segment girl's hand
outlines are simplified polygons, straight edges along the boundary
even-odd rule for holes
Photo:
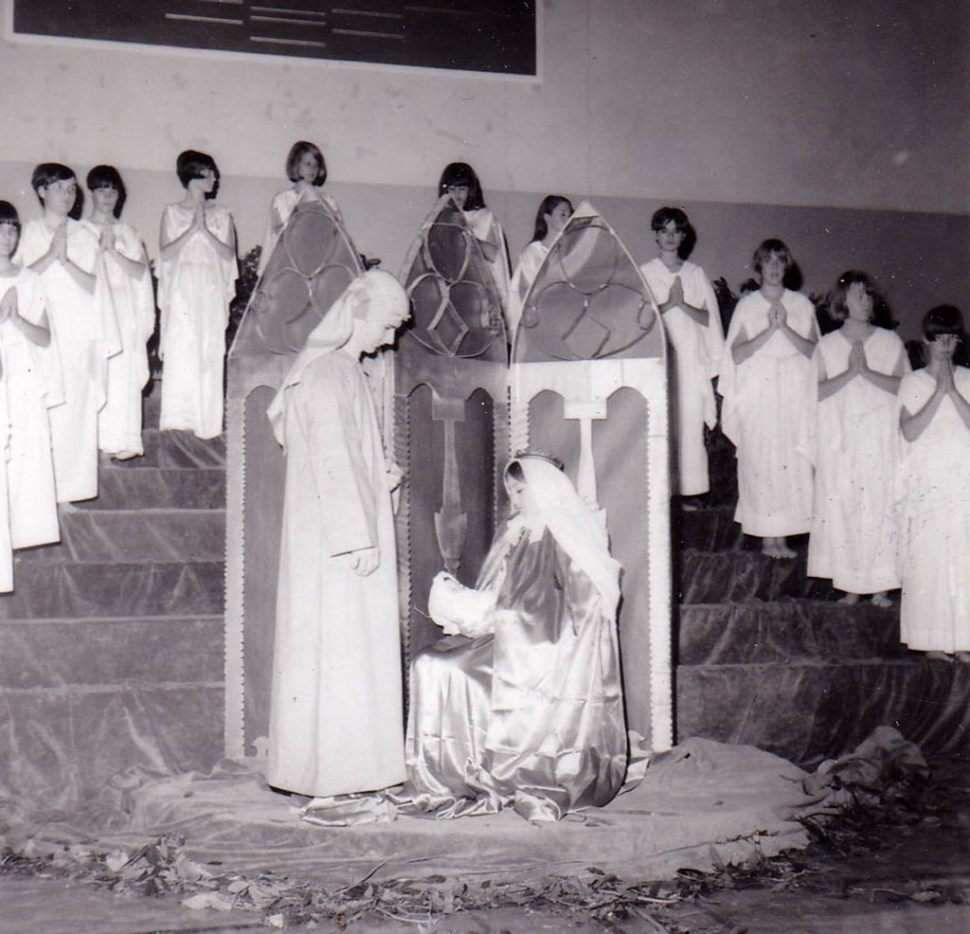
[[[679,275],[674,277],[673,281],[666,304],[672,307],[684,304],[684,295],[682,281]]]
[[[952,360],[947,359],[942,361],[938,376],[938,389],[944,394],[951,394],[955,392],[954,374]]]
[[[778,300],[771,305],[775,316],[775,324],[776,328],[781,329],[787,325],[787,310],[783,304]]]
[[[107,253],[112,254],[116,253],[113,233],[109,227],[105,225],[100,232],[99,243],[101,250]]]
[[[50,251],[57,259],[64,263],[67,263],[67,232],[66,225],[61,225],[55,231],[51,242]]]
[[[0,324],[1,324],[11,319],[18,314],[18,300],[16,287],[11,287],[0,301]]]
[[[374,572],[380,565],[380,550],[376,547],[370,547],[354,552],[352,556],[354,573],[360,576],[368,576]]]
[[[864,348],[861,342],[854,342],[851,349],[849,357],[849,370],[855,374],[861,374],[867,367],[867,363]]]

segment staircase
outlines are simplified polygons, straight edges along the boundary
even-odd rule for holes
[[[223,744],[223,568],[225,541],[225,440],[202,442],[187,433],[145,428],[146,456],[122,463],[102,460],[99,499],[61,510],[62,543],[15,553],[15,593],[0,597],[0,804],[26,798],[56,808],[90,797],[112,776],[134,766],[166,772],[209,768],[221,755]],[[970,666],[929,661],[898,643],[898,609],[842,606],[828,584],[805,578],[806,541],[796,542],[800,557],[788,562],[766,560],[733,521],[734,450],[715,434],[711,453],[713,489],[707,509],[674,514],[677,737],[697,736],[759,746],[804,764],[846,752],[882,723],[895,726],[930,753],[970,747]],[[157,425],[157,392],[146,402],[146,425]]]
[[[225,526],[225,447],[223,439],[202,442],[190,434],[145,427],[145,456],[121,463],[102,458],[98,499],[60,507],[61,544],[15,552],[14,593],[0,597],[0,792],[46,798],[54,806],[88,796],[114,774],[133,766],[166,771],[210,767],[221,755],[223,703],[223,574]],[[146,401],[146,426],[157,426],[157,389]]]
[[[695,734],[730,743],[753,744],[797,762],[809,763],[843,754],[861,742],[877,725],[890,725],[931,753],[970,749],[970,665],[932,661],[899,643],[898,593],[892,609],[874,608],[868,601],[853,607],[842,605],[829,582],[806,578],[807,535],[791,541],[799,555],[792,561],[770,560],[760,554],[760,540],[744,537],[733,519],[736,487],[734,448],[716,431],[710,440],[712,491],[708,508],[692,512],[675,511],[672,522],[675,559],[674,580],[680,583],[675,595],[677,732],[679,741]]]

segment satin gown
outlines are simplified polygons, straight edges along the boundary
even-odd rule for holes
[[[407,744],[408,782],[404,793],[414,810],[434,812],[440,818],[493,812],[510,806],[529,820],[555,820],[580,807],[606,805],[623,783],[627,761],[627,741],[615,621],[602,614],[600,596],[587,576],[576,568],[547,529],[538,536],[512,521],[494,543],[477,586],[496,592],[495,631],[474,639],[459,635],[447,637],[422,651],[413,661]]]

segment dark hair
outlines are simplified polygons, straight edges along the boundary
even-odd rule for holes
[[[924,338],[929,342],[933,342],[940,334],[951,334],[962,338],[964,331],[963,319],[961,311],[953,305],[939,305],[929,310],[924,316],[922,322],[922,330]]]
[[[673,220],[677,230],[686,234],[690,227],[690,222],[686,212],[676,207],[666,206],[660,208],[653,213],[651,220],[651,230],[656,233],[662,230]]]
[[[86,187],[92,192],[98,189],[113,189],[119,194],[113,212],[116,218],[120,218],[127,195],[127,191],[121,176],[115,167],[101,164],[94,167],[88,172],[86,179]]]
[[[206,170],[210,170],[214,173],[215,181],[212,191],[206,193],[206,199],[214,199],[218,191],[220,175],[217,165],[212,157],[206,153],[194,150],[186,150],[179,154],[176,167],[177,175],[183,187],[187,188],[190,182],[194,179],[202,178]]]
[[[456,162],[446,166],[439,180],[438,191],[439,197],[448,193],[449,186],[468,186],[469,192],[464,207],[466,211],[484,208],[485,204],[481,185],[475,172],[469,164]]]
[[[545,216],[555,210],[559,205],[564,204],[569,207],[570,214],[573,214],[573,206],[570,200],[564,196],[558,195],[547,195],[543,200],[540,205],[536,215],[534,230],[532,241],[540,241],[544,239],[548,232],[548,227],[545,220]]]
[[[835,286],[828,296],[828,315],[837,322],[844,322],[849,316],[846,300],[851,287],[856,284],[862,284],[866,292],[872,299],[872,312],[869,321],[876,326],[886,329],[893,329],[897,325],[885,299],[876,286],[872,277],[864,271],[856,270],[848,270],[840,275]]]
[[[9,225],[14,226],[18,233],[18,237],[21,230],[21,224],[18,213],[13,204],[5,200],[0,200],[0,225]]]
[[[40,194],[40,188],[46,188],[51,184],[59,181],[76,180],[76,173],[69,167],[60,163],[49,162],[37,165],[33,171],[31,181],[32,186],[42,206],[44,202]],[[83,194],[78,186],[75,202],[68,214],[70,218],[77,220],[80,216],[83,203]]]
[[[785,265],[785,272],[788,273],[795,265],[794,260],[788,247],[782,240],[775,238],[770,238],[763,241],[755,250],[752,259],[752,265],[755,272],[760,275],[764,261],[772,255],[780,256]]]
[[[298,164],[305,154],[310,153],[315,157],[318,163],[318,170],[317,175],[313,182],[314,186],[321,186],[325,183],[327,176],[327,165],[322,152],[317,145],[304,139],[293,144],[287,157],[286,164],[286,173],[289,180],[294,183],[299,181]]]

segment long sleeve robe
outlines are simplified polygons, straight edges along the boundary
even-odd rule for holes
[[[675,278],[680,277],[686,303],[708,311],[708,327],[701,326],[680,307],[673,308],[663,316],[665,331],[673,351],[675,428],[678,471],[678,491],[683,495],[697,495],[709,491],[708,457],[704,442],[704,427],[714,428],[717,421],[717,409],[712,380],[719,375],[724,349],[724,338],[716,296],[702,268],[686,260],[677,272],[671,272],[658,257],[640,267],[656,301],[661,304],[667,301]]]
[[[359,363],[340,351],[331,351],[313,361],[295,384],[285,390],[282,437],[286,453],[286,480],[270,714],[268,781],[272,786],[308,795],[323,796],[380,789],[404,780],[403,705],[394,525],[380,433],[367,379]],[[374,573],[362,577],[353,570],[353,551],[378,546],[381,562]]]

